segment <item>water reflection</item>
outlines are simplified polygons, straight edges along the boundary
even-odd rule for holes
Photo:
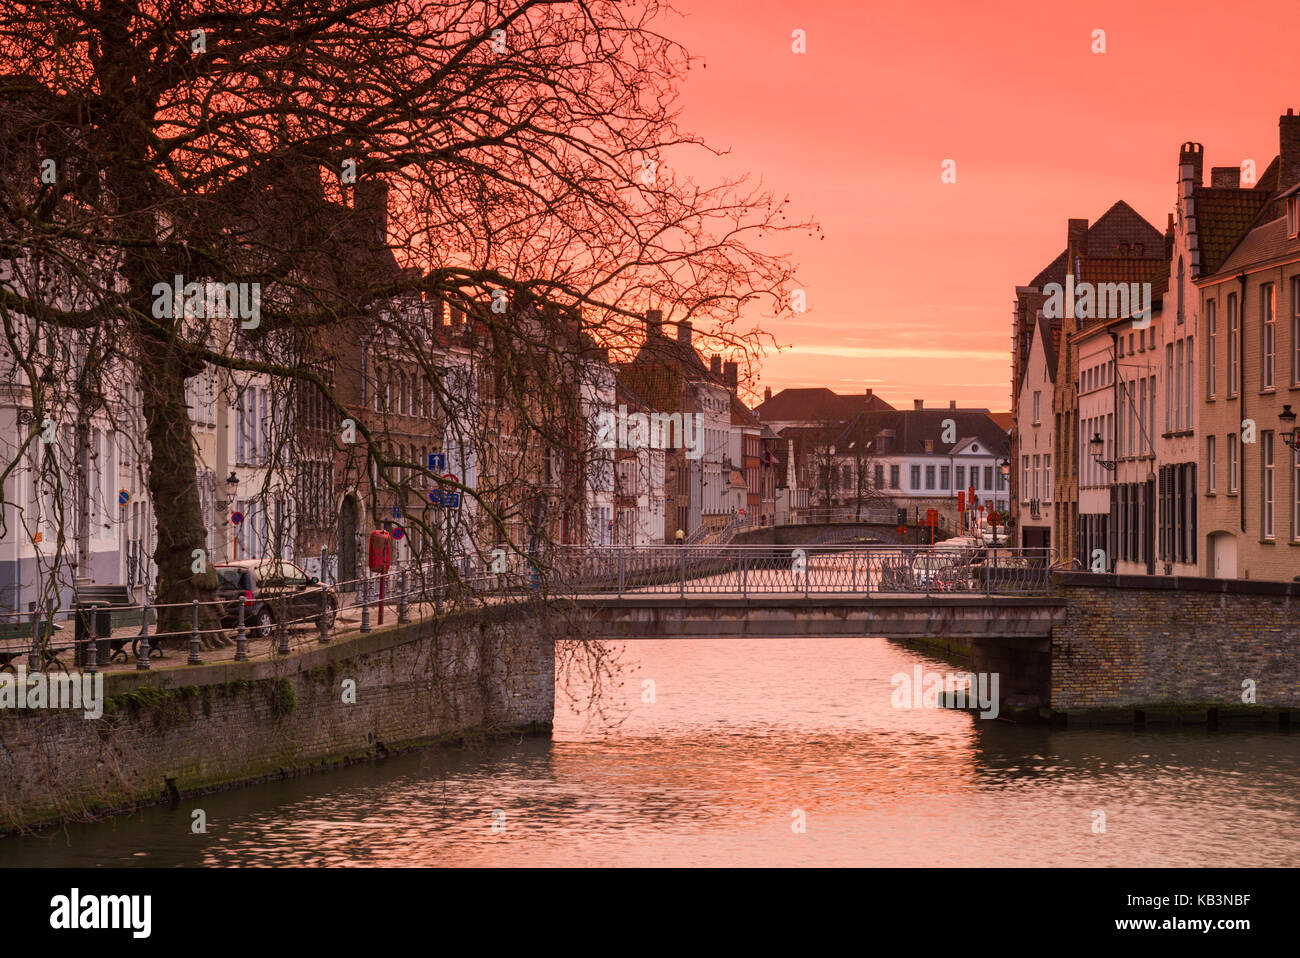
[[[482,749],[429,751],[319,775],[212,795],[87,826],[0,842],[1,864],[202,866],[333,865],[1230,865],[1300,863],[1300,751],[1293,736],[1270,731],[1053,730],[979,719],[945,710],[891,708],[889,677],[917,665],[946,671],[946,664],[883,639],[644,641],[625,646],[624,696],[608,721],[584,719],[559,702],[554,740],[529,739]],[[190,834],[190,811],[199,806],[207,812],[208,834]],[[1105,813],[1106,832],[1093,833],[1098,811]],[[642,702],[646,679],[653,680],[653,702]],[[802,811],[807,832],[790,827]]]

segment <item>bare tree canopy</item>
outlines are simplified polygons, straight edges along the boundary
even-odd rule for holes
[[[207,543],[188,388],[207,375],[237,403],[253,382],[267,383],[265,482],[301,483],[303,457],[314,445],[334,478],[340,456],[357,457],[359,473],[400,498],[429,473],[418,435],[451,436],[477,457],[476,481],[452,479],[499,538],[554,534],[523,505],[542,456],[581,462],[586,436],[572,424],[585,363],[635,346],[647,308],[706,327],[716,346],[751,358],[760,347],[759,330],[743,325],[752,303],[775,315],[787,309],[793,271],[784,257],[764,252],[763,234],[812,227],[786,219],[786,203],[744,181],[699,185],[675,166],[705,144],[678,129],[676,95],[691,58],[661,31],[669,12],[656,2],[394,2],[132,3],[8,3],[0,13],[0,314],[14,372],[8,388],[24,391],[33,422],[10,450],[6,476],[22,456],[39,457],[53,476],[61,470],[56,445],[39,440],[42,422],[79,429],[99,414],[136,443],[156,521],[157,601],[166,605],[206,596],[216,586],[211,572],[194,572],[192,556]],[[464,381],[453,385],[448,356],[465,347]],[[338,521],[334,492],[318,522]],[[355,447],[340,436],[345,421],[357,427]]]

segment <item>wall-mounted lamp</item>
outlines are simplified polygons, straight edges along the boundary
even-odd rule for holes
[[[1106,460],[1101,458],[1104,448],[1104,441],[1098,432],[1095,432],[1093,437],[1090,442],[1090,449],[1095,462],[1104,469],[1108,471],[1114,471],[1116,466],[1116,462],[1112,460]]]

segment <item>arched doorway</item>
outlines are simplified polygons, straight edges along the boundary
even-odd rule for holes
[[[1213,532],[1207,538],[1207,554],[1208,576],[1216,578],[1237,578],[1237,541],[1235,536],[1228,532]]]
[[[341,587],[350,591],[355,589],[354,580],[358,578],[357,563],[357,540],[359,507],[354,495],[346,495],[340,509],[339,519],[338,566],[338,583],[351,583]]]

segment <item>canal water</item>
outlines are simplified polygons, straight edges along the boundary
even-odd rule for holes
[[[604,716],[575,713],[570,702],[558,701],[553,739],[526,739],[475,748],[429,750],[283,782],[254,786],[32,836],[0,840],[0,865],[122,866],[308,866],[875,865],[963,867],[1024,865],[1227,866],[1300,864],[1300,737],[1274,730],[1045,729],[936,709],[894,708],[891,678],[899,673],[956,671],[952,665],[883,639],[630,641],[622,646],[623,675]],[[206,812],[207,833],[191,833],[192,811]]]

